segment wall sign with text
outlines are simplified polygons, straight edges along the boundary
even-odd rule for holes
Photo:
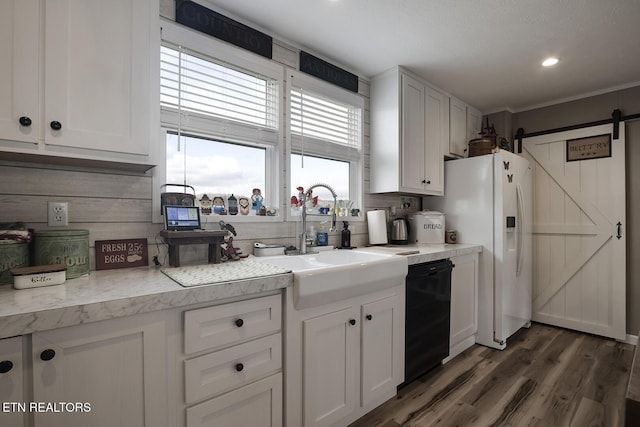
[[[603,158],[612,156],[611,141],[611,134],[600,135],[588,137],[568,140],[566,142],[566,162]]]
[[[96,270],[116,269],[143,266],[148,266],[148,253],[147,238],[140,239],[128,239],[95,241]]]

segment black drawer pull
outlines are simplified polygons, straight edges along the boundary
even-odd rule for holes
[[[13,367],[13,362],[12,362],[9,360],[5,360],[0,362],[0,374],[3,374],[9,372]]]
[[[368,314],[364,317],[368,320],[372,320],[372,315],[370,314]]]
[[[236,371],[239,372],[243,371],[244,367],[245,366],[241,363],[237,363],[235,366]]]
[[[236,319],[235,322],[234,322],[237,327],[242,327],[244,323],[243,319],[239,318],[241,319]]]
[[[27,116],[21,116],[19,119],[20,126],[21,125],[27,127],[31,126],[32,122],[32,120]]]
[[[51,121],[50,124],[51,129],[55,130],[59,130],[62,128],[62,124],[58,121]]]
[[[349,322],[349,324],[353,326],[354,325],[356,325],[356,320],[354,319],[350,319]]]

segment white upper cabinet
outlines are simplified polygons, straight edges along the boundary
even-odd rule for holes
[[[476,109],[462,101],[454,97],[450,97],[449,140],[444,143],[444,153],[445,157],[460,158],[468,156],[468,142],[472,139],[477,138],[482,126],[482,114]]]
[[[40,34],[39,17],[41,8],[40,0],[4,0],[0,6],[0,56],[2,60],[0,64],[0,139],[29,143],[26,148],[36,149],[39,138],[37,127],[40,122],[39,97],[40,79],[38,55]],[[5,150],[3,143],[0,149]]]
[[[467,105],[467,123],[466,121],[467,129],[467,136],[468,140],[474,139],[479,137],[479,135],[482,131],[482,113],[478,110],[471,106]]]
[[[153,105],[157,90],[154,86],[158,69],[159,19],[157,2],[150,0],[116,0],[108,2],[97,0],[14,0],[2,2],[0,51],[6,59],[0,68],[0,150],[17,153],[140,164],[149,164],[153,161],[151,143],[157,133],[157,105]]]
[[[452,97],[450,99],[450,125],[449,141],[445,145],[445,156],[454,157],[466,157],[468,140],[467,136],[467,105],[463,102],[456,98]]]
[[[371,171],[370,192],[375,193],[398,192],[429,195],[443,195],[444,186],[443,143],[449,139],[449,115],[448,96],[430,86],[425,82],[398,66],[374,78],[371,87]]]

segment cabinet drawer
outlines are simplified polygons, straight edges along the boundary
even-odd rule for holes
[[[281,334],[278,333],[185,361],[185,399],[188,404],[232,389],[245,384],[279,369],[282,367],[282,355]]]
[[[185,355],[192,354],[203,350],[220,348],[255,337],[280,330],[281,326],[281,295],[275,295],[222,305],[187,311],[184,319]]]
[[[187,427],[206,427],[210,426],[243,427],[247,426],[256,427],[277,427],[283,425],[282,391],[282,374],[279,373],[189,408],[186,411]]]

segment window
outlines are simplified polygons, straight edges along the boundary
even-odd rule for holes
[[[351,199],[349,183],[350,169],[350,162],[323,158],[308,155],[303,157],[301,154],[291,154],[291,182],[303,184],[308,181],[307,185],[321,182],[332,187],[336,193],[338,199],[347,200]],[[318,177],[314,182],[309,182],[309,177]],[[322,197],[326,198],[329,194],[323,194]]]
[[[333,187],[343,204],[352,208],[362,208],[363,196],[363,154],[362,143],[363,101],[362,97],[292,70],[289,75],[289,118],[290,130],[289,137],[291,149],[289,158],[290,168],[290,186],[293,196],[297,194],[296,188],[300,186],[307,188],[316,183],[324,183]],[[332,200],[329,194],[322,189],[317,194],[322,201]]]
[[[197,189],[199,193],[214,195],[228,195],[232,194],[236,196],[251,195],[253,188],[265,189],[266,175],[265,167],[267,156],[265,148],[217,141],[195,136],[182,135],[178,143],[178,134],[167,133],[166,175],[168,184],[180,184],[187,183]]]
[[[279,177],[280,134],[281,120],[278,106],[283,95],[279,89],[283,74],[281,66],[201,34],[188,31],[173,23],[163,22],[160,56],[160,96],[161,118],[166,149],[164,159],[157,171],[158,178],[154,183],[160,194],[162,184],[182,184],[194,187],[197,199],[221,200],[226,207],[231,194],[239,201],[243,198],[251,199],[255,189],[259,191],[262,203],[271,215],[278,212],[280,198]],[[254,209],[244,216],[242,209],[233,220],[255,220],[259,211]],[[213,209],[212,214],[218,214],[221,210]]]

